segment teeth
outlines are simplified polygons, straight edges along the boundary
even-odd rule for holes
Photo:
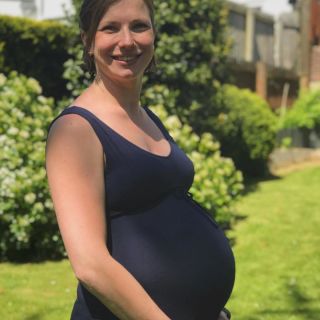
[[[114,57],[115,61],[116,60],[128,62],[133,60],[137,57],[135,56],[124,56],[120,57]]]

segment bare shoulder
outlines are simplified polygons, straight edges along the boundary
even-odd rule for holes
[[[78,270],[86,260],[87,253],[97,251],[101,252],[105,250],[106,225],[105,216],[105,190],[102,146],[92,127],[87,120],[76,114],[67,114],[60,117],[52,124],[48,136],[46,148],[46,168],[50,192],[62,237],[69,257],[74,270]]]
[[[60,142],[65,145],[74,144],[74,146],[81,145],[82,149],[87,145],[88,148],[93,142],[93,146],[99,146],[99,140],[90,124],[86,119],[81,116],[77,114],[65,114],[54,121],[49,131],[47,141],[47,147],[55,143]]]
[[[49,131],[46,146],[46,168],[54,172],[62,170],[74,170],[78,167],[79,172],[85,172],[89,171],[94,172],[97,174],[103,175],[103,149],[101,143],[95,133],[89,122],[84,118],[77,114],[66,114],[55,120]]]

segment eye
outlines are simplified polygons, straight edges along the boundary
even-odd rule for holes
[[[140,22],[135,24],[134,24],[132,28],[133,30],[133,31],[137,32],[141,32],[147,30],[151,28],[150,25],[149,25],[145,23]]]
[[[108,33],[112,33],[117,31],[117,30],[116,26],[112,25],[106,25],[102,27],[99,31],[102,31]]]

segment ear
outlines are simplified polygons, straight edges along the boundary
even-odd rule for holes
[[[86,46],[86,36],[84,32],[82,31],[81,30],[80,34],[83,45]]]
[[[80,36],[81,34],[81,39],[84,46],[85,48],[87,45],[87,37],[85,33],[86,32],[81,31]],[[93,54],[93,43],[88,53],[91,54]]]

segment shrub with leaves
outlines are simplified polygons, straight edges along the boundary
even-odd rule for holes
[[[71,27],[65,23],[54,21],[38,21],[22,17],[0,16],[0,72],[7,74],[13,70],[36,79],[42,84],[45,95],[55,97],[57,100],[67,93],[66,86],[66,80],[62,79],[63,70],[63,64],[70,56],[66,50],[70,45],[74,33]]]
[[[278,128],[278,119],[266,102],[256,94],[246,89],[240,89],[232,85],[225,85],[220,88],[216,97],[217,103],[215,111],[207,120],[206,128],[211,131],[220,142],[223,155],[230,157],[234,160],[236,167],[247,175],[262,176],[267,172],[267,164],[269,155],[276,145],[276,136]]]
[[[61,257],[64,251],[59,234],[47,184],[45,165],[45,143],[47,127],[54,116],[52,110],[53,100],[41,96],[41,88],[36,80],[12,72],[8,77],[0,74],[0,176],[0,257],[2,261],[7,259],[14,260],[35,260],[43,258],[52,258]]]
[[[313,129],[320,130],[320,90],[314,90],[312,91],[304,91],[300,92],[299,97],[286,115],[282,124],[284,128],[298,128],[311,130]]]
[[[221,157],[219,144],[210,133],[204,133],[200,136],[194,133],[189,125],[183,125],[176,115],[169,116],[165,109],[162,105],[155,105],[150,107],[160,118],[176,142],[187,154],[193,162],[195,169],[195,175],[193,184],[190,190],[194,197],[219,223],[225,227],[229,227],[232,221],[233,213],[233,205],[243,189],[243,180],[241,172],[237,171],[231,159]]]

